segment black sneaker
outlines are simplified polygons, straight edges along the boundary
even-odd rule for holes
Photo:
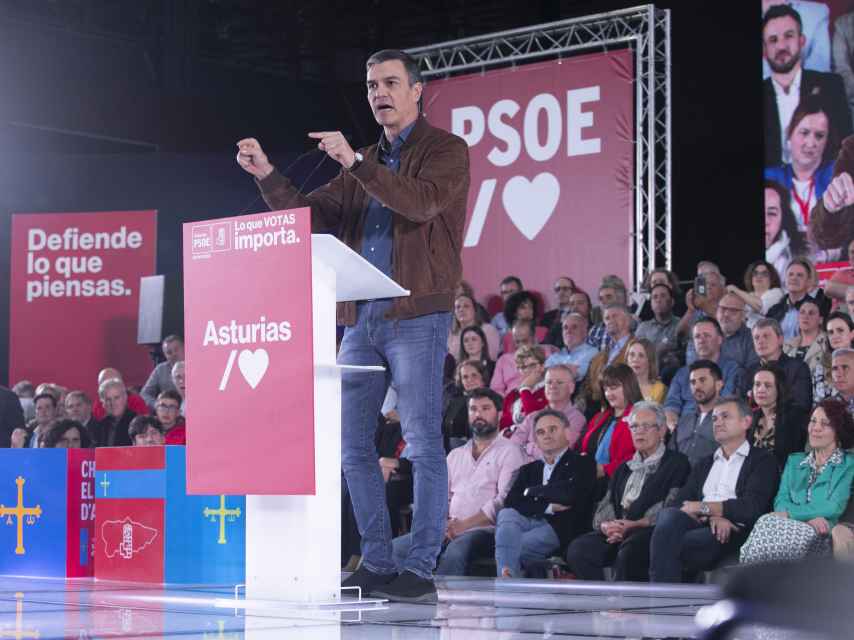
[[[379,586],[373,589],[371,596],[379,598],[384,598],[396,602],[427,604],[435,604],[437,600],[437,593],[435,585],[432,579],[425,579],[410,571],[405,571],[395,579],[384,586]]]
[[[396,573],[384,574],[378,574],[371,571],[363,566],[359,566],[351,575],[342,582],[342,588],[347,587],[361,587],[361,597],[366,597],[376,588],[386,585],[394,580],[398,577]],[[356,596],[355,589],[342,594],[346,596]]]

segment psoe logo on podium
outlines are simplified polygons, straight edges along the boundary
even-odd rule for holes
[[[17,488],[17,504],[13,507],[6,507],[4,503],[0,503],[0,517],[5,517],[7,526],[17,526],[17,531],[15,553],[17,555],[24,555],[26,552],[24,544],[24,522],[28,525],[34,525],[37,519],[41,517],[42,510],[39,504],[27,508],[24,503],[24,486],[26,481],[22,476],[18,476],[15,481]]]
[[[191,235],[192,243],[192,254],[194,258],[204,258],[209,257],[212,253],[228,251],[232,250],[232,236],[233,234],[231,222],[223,222],[219,223],[194,225]]]

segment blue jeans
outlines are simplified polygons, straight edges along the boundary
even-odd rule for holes
[[[509,568],[512,577],[520,577],[522,565],[545,559],[560,547],[560,540],[551,525],[545,519],[528,517],[511,508],[504,508],[498,513],[495,536],[495,554],[497,574],[500,577],[504,568]]]
[[[391,574],[397,570],[392,554],[392,539],[384,485],[374,441],[378,416],[389,384],[393,382],[398,394],[397,409],[401,418],[402,435],[406,443],[406,453],[413,466],[414,506],[411,530],[414,541],[401,568],[430,579],[444,536],[447,518],[447,471],[441,425],[443,368],[451,319],[450,312],[434,313],[407,320],[389,320],[384,317],[393,304],[386,300],[359,303],[356,324],[345,330],[338,357],[339,364],[386,366],[386,373],[343,371],[342,376],[342,464],[361,537],[362,565],[374,573]]]
[[[474,560],[480,557],[491,557],[494,552],[494,529],[479,528],[466,531],[446,544],[440,556],[436,570],[436,575],[464,576],[469,574],[469,567]],[[395,562],[400,570],[408,557],[412,541],[411,533],[393,539],[393,550]]]
[[[743,533],[732,532],[729,542],[725,546],[718,541],[707,524],[699,523],[676,507],[671,507],[662,510],[657,517],[650,544],[650,569],[649,574],[651,582],[682,582],[683,569],[693,573],[711,569],[730,550],[738,548],[744,539]]]

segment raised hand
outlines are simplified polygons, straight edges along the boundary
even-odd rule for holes
[[[328,131],[324,132],[311,132],[307,135],[313,139],[319,140],[318,145],[318,149],[325,151],[332,158],[338,162],[344,167],[349,169],[356,160],[355,153],[344,136],[340,131]]]
[[[267,177],[275,168],[269,161],[267,156],[263,151],[258,141],[253,138],[247,138],[241,140],[237,143],[238,151],[236,159],[240,166],[254,177],[260,180]]]
[[[848,172],[843,172],[834,177],[823,194],[823,201],[825,208],[829,213],[833,213],[853,204],[854,204],[854,181]]]

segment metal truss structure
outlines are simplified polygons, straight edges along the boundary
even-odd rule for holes
[[[671,151],[671,76],[670,11],[658,9],[651,4],[442,43],[408,50],[419,61],[424,78],[443,77],[496,67],[557,58],[584,51],[629,47],[635,54],[635,149],[636,155],[634,180],[635,216],[633,254],[630,259],[634,267],[634,289],[639,290],[646,275],[656,267],[672,268]]]

